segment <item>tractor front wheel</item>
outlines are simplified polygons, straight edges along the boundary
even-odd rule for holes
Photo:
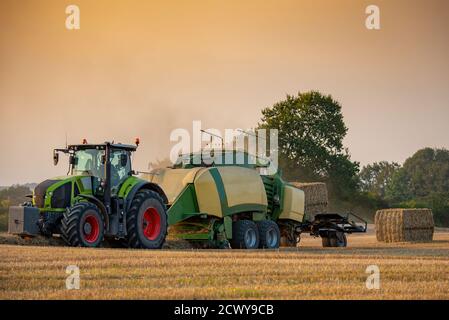
[[[132,201],[130,209],[127,213],[126,226],[127,224],[127,236],[128,246],[132,248],[160,249],[165,241],[167,233],[167,216],[165,204],[159,194],[153,191],[144,189],[138,192],[137,193]]]
[[[97,206],[88,202],[80,202],[73,206],[64,213],[61,222],[61,237],[69,246],[97,247],[101,244],[104,234],[104,222]]]

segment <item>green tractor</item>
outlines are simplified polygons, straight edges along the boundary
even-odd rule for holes
[[[69,155],[69,175],[46,180],[36,186],[31,201],[23,206],[10,208],[9,230],[23,236],[41,234],[48,236],[59,234],[66,243],[71,246],[97,247],[105,240],[114,245],[125,245],[132,248],[143,248],[154,249],[161,248],[166,238],[167,230],[166,196],[158,185],[135,177],[131,165],[131,153],[135,151],[139,142],[136,138],[136,145],[117,144],[106,142],[102,144],[89,144],[84,140],[82,144],[69,146],[64,149],[55,149],[53,154],[54,164],[57,164],[61,152]]]

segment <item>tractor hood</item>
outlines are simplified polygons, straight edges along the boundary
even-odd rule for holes
[[[37,207],[43,209],[63,209],[70,206],[73,198],[80,194],[80,193],[87,194],[92,192],[92,177],[84,175],[76,175],[72,176],[60,176],[49,179],[42,182],[35,187],[33,194],[33,204]]]

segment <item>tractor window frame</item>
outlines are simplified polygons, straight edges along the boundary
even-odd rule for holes
[[[118,194],[121,185],[128,177],[132,175],[131,152],[128,150],[121,149],[111,148],[110,152],[111,174],[111,194],[115,195]],[[126,154],[128,158],[127,164],[125,166],[121,166],[120,158],[122,154]]]

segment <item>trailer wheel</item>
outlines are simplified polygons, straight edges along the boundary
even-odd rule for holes
[[[323,236],[321,237],[322,241],[322,247],[328,247],[332,246],[330,244],[330,238],[326,236]]]
[[[253,221],[249,220],[240,220],[233,222],[233,236],[231,242],[231,247],[235,249],[257,249],[259,246],[259,234],[257,226]]]
[[[330,239],[329,237],[330,242],[330,246],[333,247],[346,247],[347,245],[347,238],[345,233],[343,232],[338,231],[331,235]]]
[[[268,220],[264,220],[257,223],[257,226],[259,231],[259,235],[260,239],[259,248],[276,249],[280,247],[280,231],[278,225],[274,221]]]
[[[130,209],[127,213],[126,226],[127,224],[127,238],[128,246],[132,248],[160,249],[165,241],[167,233],[167,216],[165,204],[159,194],[153,191],[144,189],[138,192],[137,193],[132,201]]]
[[[61,222],[61,237],[67,244],[71,246],[94,247],[98,247],[102,242],[104,234],[104,222],[97,206],[88,202],[80,202],[73,206],[64,213]]]

